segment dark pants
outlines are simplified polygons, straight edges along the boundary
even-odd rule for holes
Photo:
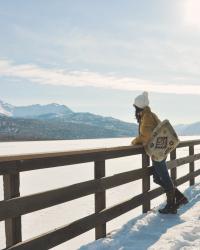
[[[166,161],[164,160],[160,162],[156,161],[152,161],[153,165],[153,179],[155,183],[159,185],[163,188],[165,192],[168,192],[174,189],[174,185],[170,176],[169,175],[166,163]]]

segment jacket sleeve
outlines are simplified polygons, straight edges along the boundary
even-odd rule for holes
[[[147,143],[150,138],[152,133],[152,129],[153,117],[151,115],[147,114],[145,114],[142,119],[141,121],[140,128],[140,135],[135,138],[132,142],[133,145],[139,144],[143,144],[143,145]]]

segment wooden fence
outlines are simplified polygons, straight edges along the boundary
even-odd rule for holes
[[[163,193],[161,188],[150,190],[150,176],[152,173],[152,169],[149,158],[145,153],[143,147],[139,146],[124,146],[122,147],[105,148],[90,150],[84,150],[69,152],[63,152],[43,154],[35,154],[12,156],[0,156],[0,175],[3,175],[4,191],[4,200],[0,201],[0,221],[5,221],[6,249],[11,249],[20,250],[25,249],[40,250],[49,249],[73,238],[91,229],[95,228],[96,239],[101,238],[106,236],[106,222],[107,222],[137,207],[142,205],[144,213],[150,210],[150,201]],[[95,209],[94,213],[71,223],[28,240],[22,242],[21,221],[21,216],[36,211],[86,196],[91,194],[95,194]],[[20,172],[56,167],[87,162],[94,162],[94,179],[65,187],[25,196],[20,196]],[[194,140],[190,141],[184,141],[180,143],[178,147],[189,147],[189,155],[178,159],[176,157],[176,150],[170,154],[170,159],[167,163],[169,169],[173,180],[177,186],[189,181],[190,185],[194,184],[196,176],[200,175],[200,169],[195,171],[194,162],[200,159],[200,154],[194,154],[194,146],[200,144],[200,140]],[[106,190],[112,188],[141,179],[142,181],[142,193],[117,205],[110,207],[106,207]],[[105,177],[105,160],[141,154],[142,154],[142,168]],[[181,178],[177,179],[177,167],[189,163],[189,173]]]

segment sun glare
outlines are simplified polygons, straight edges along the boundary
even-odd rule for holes
[[[186,24],[195,28],[200,28],[200,0],[185,0],[184,3],[184,17]]]

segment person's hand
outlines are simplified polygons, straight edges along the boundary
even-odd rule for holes
[[[132,145],[136,145],[136,139],[133,139],[131,142]]]

